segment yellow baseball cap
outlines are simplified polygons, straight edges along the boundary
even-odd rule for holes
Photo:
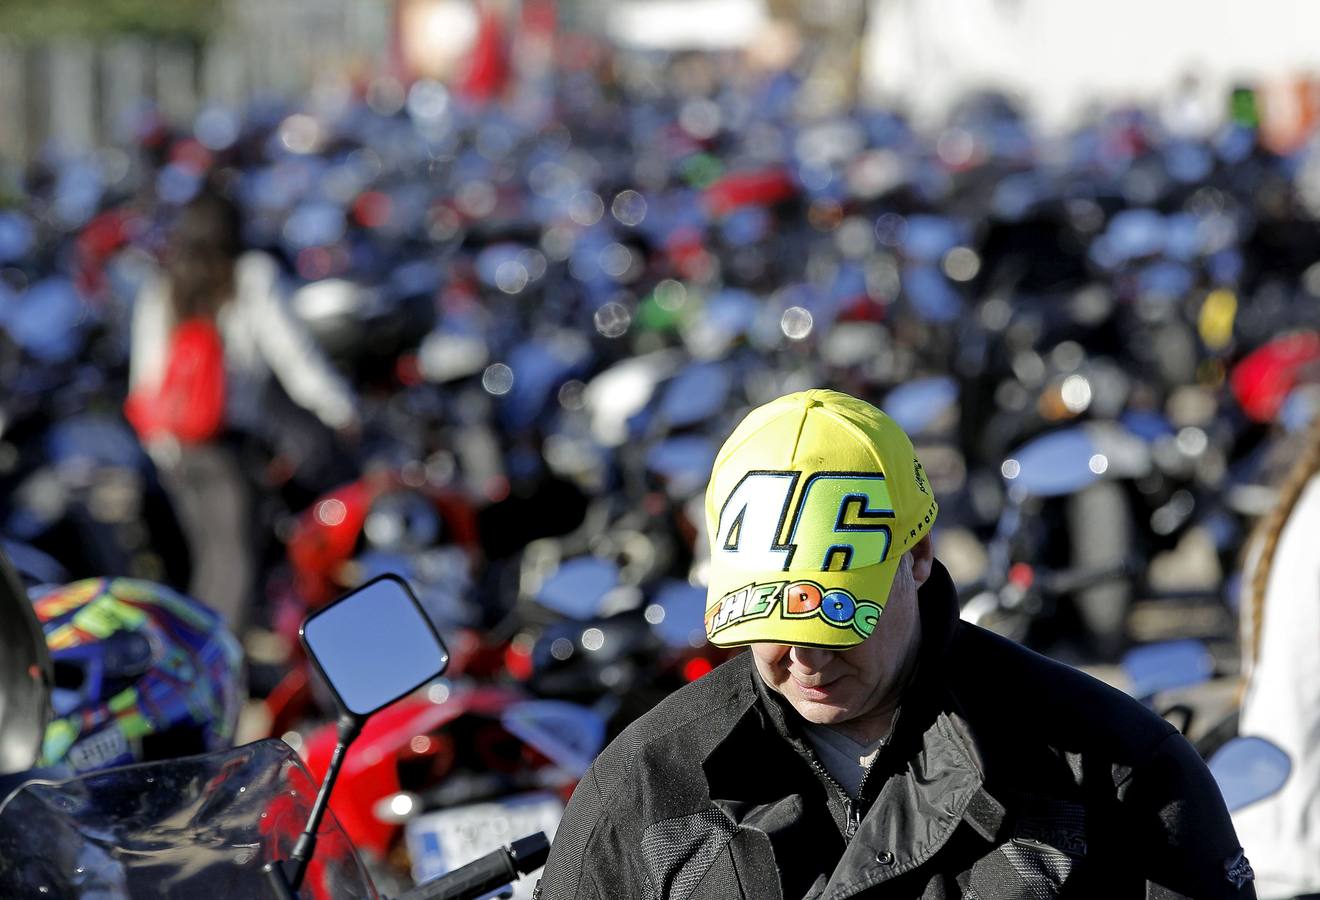
[[[723,445],[714,463],[706,495],[706,519],[712,557],[704,626],[710,643],[725,647],[764,642],[837,648],[855,646],[870,636],[886,603],[901,556],[929,532],[939,509],[910,439],[895,422],[872,404],[833,390],[810,390],[781,397],[750,412]]]

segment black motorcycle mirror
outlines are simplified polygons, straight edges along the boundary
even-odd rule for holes
[[[396,576],[386,574],[367,583],[310,616],[300,630],[301,640],[322,679],[330,686],[339,708],[338,739],[325,779],[321,785],[307,823],[287,861],[274,861],[263,868],[280,897],[294,900],[316,847],[316,838],[334,784],[348,748],[369,716],[443,673],[450,657],[437,632],[406,583]]]

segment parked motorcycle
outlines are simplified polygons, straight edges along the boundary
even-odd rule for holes
[[[64,781],[16,776],[19,786],[7,788],[0,806],[0,891],[7,896],[183,897],[218,891],[239,898],[378,897],[351,843],[327,811],[327,803],[348,749],[371,715],[443,673],[449,655],[416,600],[402,581],[387,575],[317,612],[305,622],[301,637],[318,673],[327,680],[339,710],[338,740],[327,776],[311,800],[315,784],[285,744],[271,740],[206,755],[111,769]],[[31,666],[22,672],[6,671],[3,714],[26,713],[28,726],[6,721],[7,763],[21,769],[34,759],[50,681],[32,611],[7,561],[0,560],[0,608],[10,625],[4,635],[17,645],[4,659],[18,659],[26,642]],[[403,894],[404,898],[472,898],[542,865],[549,845],[543,839],[519,842],[448,876]]]

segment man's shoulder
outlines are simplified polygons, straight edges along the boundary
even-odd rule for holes
[[[956,696],[968,706],[971,719],[994,723],[994,731],[1005,729],[1017,739],[1030,736],[1061,747],[1101,752],[1116,759],[1138,761],[1176,731],[1169,723],[1129,695],[1080,670],[1037,653],[1014,642],[967,623],[959,623],[950,657],[955,661],[948,680]]]
[[[717,667],[706,675],[674,692],[625,728],[597,757],[593,769],[602,791],[608,792],[614,784],[641,767],[649,769],[690,770],[692,766],[699,767],[706,754],[723,739],[745,711],[756,701],[752,687],[750,654],[743,653]]]
[[[657,822],[669,822],[682,831],[680,838],[690,837],[688,826],[711,828],[710,823],[690,818],[694,814],[710,814],[710,799],[702,768],[706,754],[721,741],[756,700],[748,654],[742,654],[675,692],[625,728],[597,757],[579,784],[559,826],[543,876],[546,897],[604,896],[639,896],[653,890],[654,876],[646,873],[665,870],[684,859],[669,853],[672,836],[661,836],[649,859],[643,834]],[[579,886],[590,881],[593,887],[579,892]]]

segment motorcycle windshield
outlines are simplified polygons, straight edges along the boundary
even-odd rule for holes
[[[148,898],[224,897],[228,900],[269,900],[274,894],[261,869],[269,861],[288,858],[314,804],[317,784],[287,743],[271,739],[211,754],[111,769],[60,782],[32,782],[13,793],[0,809],[0,896],[115,899]],[[300,898],[378,898],[347,836],[327,810]]]

